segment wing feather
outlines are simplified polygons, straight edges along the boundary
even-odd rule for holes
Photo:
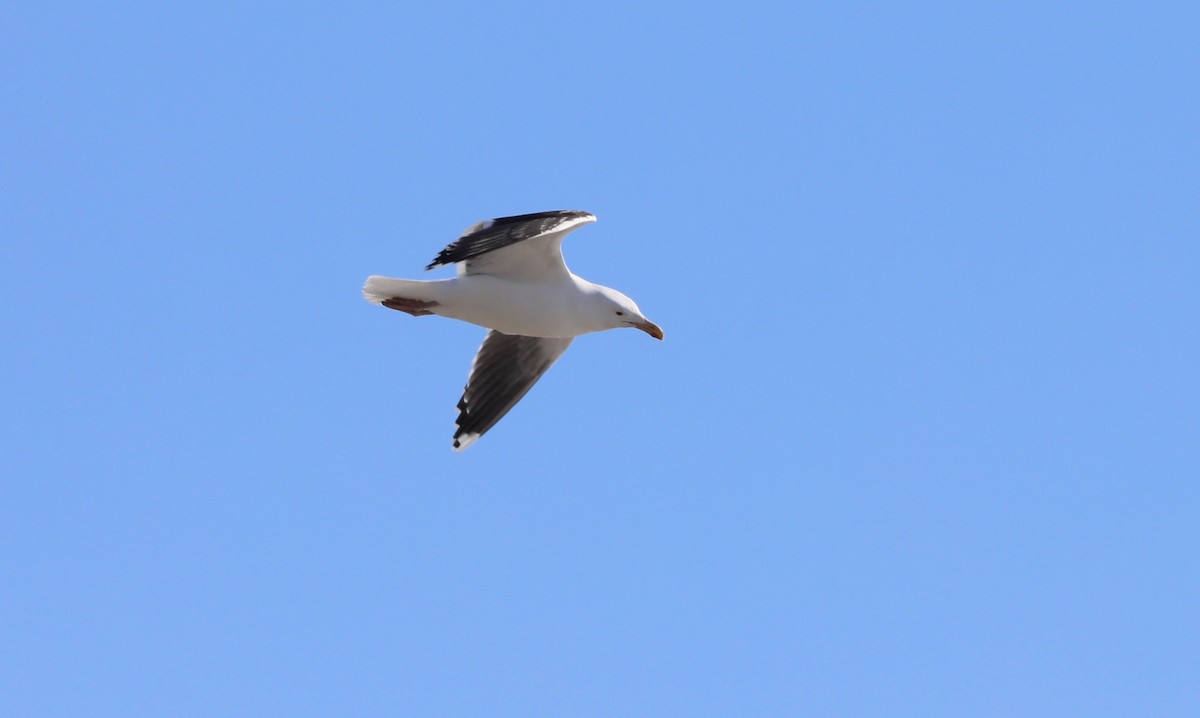
[[[464,232],[459,238],[442,250],[425,269],[429,270],[439,266],[472,260],[493,251],[505,248],[524,241],[555,234],[563,234],[583,224],[595,221],[595,216],[587,212],[576,210],[561,210],[497,218],[477,223]],[[546,248],[558,254],[558,245]]]
[[[458,428],[454,436],[454,449],[461,452],[491,428],[508,413],[567,349],[572,342],[572,338],[546,338],[504,334],[493,330],[487,335],[474,360],[468,381],[457,407],[460,412],[456,422]]]

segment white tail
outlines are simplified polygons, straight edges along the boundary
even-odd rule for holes
[[[387,299],[399,297],[409,299],[429,301],[435,300],[433,285],[435,281],[410,280],[398,279],[375,275],[368,277],[363,288],[363,296],[366,301],[376,304],[380,304]]]

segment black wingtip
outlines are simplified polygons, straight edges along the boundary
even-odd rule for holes
[[[592,213],[580,210],[556,210],[552,211],[502,217],[480,222],[467,229],[460,237],[441,251],[426,268],[426,272],[439,266],[458,263],[486,253],[560,228],[566,223],[579,220],[596,221]]]

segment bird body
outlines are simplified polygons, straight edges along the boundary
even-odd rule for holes
[[[373,276],[368,279],[365,291],[369,297],[405,297],[435,303],[428,308],[429,313],[459,320],[508,334],[558,338],[573,337],[610,328],[606,314],[588,311],[593,305],[605,303],[605,288],[570,273],[536,282],[527,282],[481,274],[468,274],[445,280],[407,280]]]
[[[613,328],[634,327],[662,340],[662,329],[644,317],[634,301],[618,291],[586,280],[569,271],[561,254],[561,241],[571,230],[596,220],[592,214],[574,209],[497,218],[476,223],[439,254],[427,269],[446,264],[458,264],[457,277],[443,280],[412,280],[370,276],[362,290],[367,300],[414,316],[437,315],[462,320],[491,330],[476,355],[459,407],[454,449],[462,451],[500,420],[557,360],[576,336]]]

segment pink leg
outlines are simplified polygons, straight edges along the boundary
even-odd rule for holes
[[[421,316],[434,314],[429,308],[437,305],[437,302],[412,299],[400,297],[392,297],[382,301],[382,305],[386,307],[407,313],[413,316]]]

